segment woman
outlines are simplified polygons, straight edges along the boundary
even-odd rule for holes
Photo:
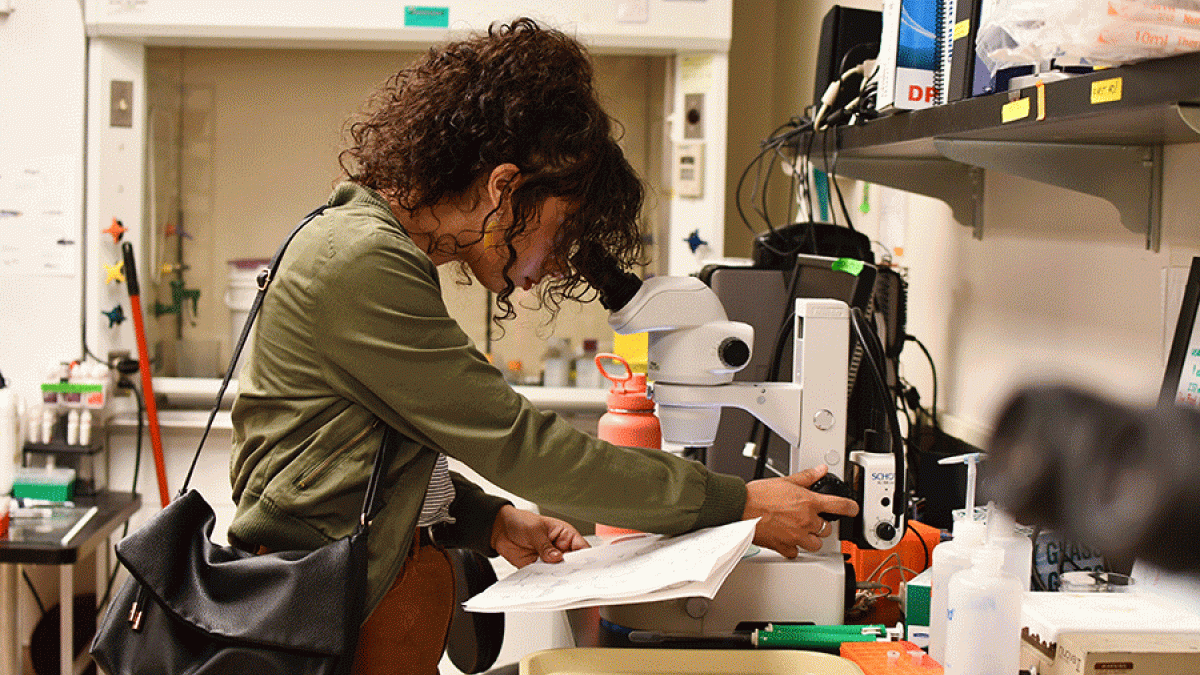
[[[351,532],[384,424],[408,438],[387,473],[386,504],[374,522],[370,543],[368,610],[356,658],[356,672],[435,672],[454,600],[450,572],[441,546],[468,546],[522,565],[537,559],[558,562],[564,552],[587,546],[576,530],[562,521],[519,510],[446,471],[446,456],[454,457],[499,486],[555,512],[655,532],[671,534],[761,516],[754,541],[789,556],[818,548],[827,529],[817,513],[856,514],[855,503],[805,490],[825,469],[749,483],[658,451],[618,447],[581,433],[553,414],[540,412],[508,386],[448,314],[439,288],[437,266],[457,262],[496,296],[504,317],[514,315],[510,297],[516,288],[537,289],[548,304],[591,297],[582,258],[572,263],[572,253],[586,247],[629,266],[641,253],[637,218],[644,191],[612,136],[612,123],[597,101],[589,58],[576,40],[520,19],[480,36],[438,48],[392,78],[373,100],[367,117],[351,127],[352,144],[341,159],[349,180],[336,189],[326,210],[298,233],[262,306],[253,353],[241,374],[239,395],[233,410],[235,448],[231,473],[237,510],[229,538],[249,550],[312,549]]]

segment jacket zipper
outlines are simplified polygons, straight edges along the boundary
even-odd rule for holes
[[[297,487],[305,489],[325,472],[336,458],[351,448],[355,446],[372,431],[380,423],[376,419],[370,426],[360,431],[349,441],[330,454],[325,460],[310,472],[301,478],[296,483]]]

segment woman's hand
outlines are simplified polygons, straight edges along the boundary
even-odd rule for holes
[[[491,540],[492,547],[509,562],[519,568],[540,559],[548,563],[562,562],[564,552],[588,548],[589,545],[575,528],[564,521],[517,509],[511,505],[505,505],[499,510],[493,525]]]
[[[788,476],[747,482],[747,499],[743,518],[761,518],[756,527],[754,543],[776,551],[788,558],[797,557],[799,548],[814,552],[821,547],[821,539],[835,529],[817,514],[824,512],[845,516],[858,515],[858,505],[851,499],[811,492],[807,488],[827,473],[827,466],[820,465]]]

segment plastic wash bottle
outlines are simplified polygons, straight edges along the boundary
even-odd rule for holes
[[[947,613],[945,675],[1012,675],[1019,671],[1022,586],[1017,579],[1003,570],[1005,551],[998,546],[988,545],[974,551],[971,567],[954,575],[950,581]]]
[[[929,655],[939,662],[944,664],[946,645],[946,630],[949,582],[953,575],[970,567],[972,553],[983,544],[988,529],[984,522],[971,520],[969,515],[954,522],[952,528],[953,540],[937,545],[932,552],[932,570],[930,586],[930,621],[929,634],[930,638]]]

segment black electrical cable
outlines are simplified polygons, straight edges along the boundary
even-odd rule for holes
[[[31,579],[28,575],[26,570],[22,569],[21,571],[23,579],[28,587],[33,598],[39,609],[40,614],[44,616],[47,610]]]
[[[840,155],[840,130],[835,133],[835,140],[832,169],[830,172],[830,179],[834,186],[840,205],[842,211],[847,222],[847,226],[853,231],[857,231],[854,226],[842,192],[837,181],[837,166]]]
[[[131,382],[128,387],[134,394],[138,407],[138,419],[131,492],[137,494],[138,480],[143,444],[143,440],[145,425],[145,407],[143,395]],[[119,568],[115,567],[112,571],[107,582],[104,595],[98,606],[105,606],[111,594]],[[129,527],[129,520],[124,523],[122,538],[128,535]]]
[[[898,517],[904,513],[906,473],[900,470],[905,461],[897,415],[883,371],[876,357],[876,349],[881,358],[884,352],[875,331],[867,324],[863,312],[858,308],[851,308],[851,323],[857,338],[862,345],[871,371],[880,393],[890,431],[892,451],[897,463],[893,499],[893,513]]]
[[[903,412],[906,420],[906,429],[907,433],[903,439],[907,460],[909,493],[916,494],[919,488],[919,475],[915,467],[918,466],[917,443],[914,434],[915,427],[911,411],[906,398],[903,394],[898,392],[895,398]]]
[[[933,400],[929,407],[932,424],[935,428],[939,428],[937,413],[938,378],[935,364],[929,351],[919,339],[911,335],[905,334],[905,340],[916,343],[928,360],[931,370]]]
[[[790,308],[787,312],[777,331],[775,343],[767,373],[767,381],[774,381],[778,378],[783,348],[787,341],[788,336],[794,332],[795,318],[795,294],[801,266],[800,258],[797,256],[787,285],[786,300]],[[748,440],[753,444],[756,435],[761,433],[757,453],[754,475],[755,479],[764,478],[768,456],[770,430],[754,416]]]
[[[931,552],[923,538],[913,527],[911,520],[905,520],[906,532],[911,532],[920,543],[924,551],[924,568],[928,568],[932,565]]]

